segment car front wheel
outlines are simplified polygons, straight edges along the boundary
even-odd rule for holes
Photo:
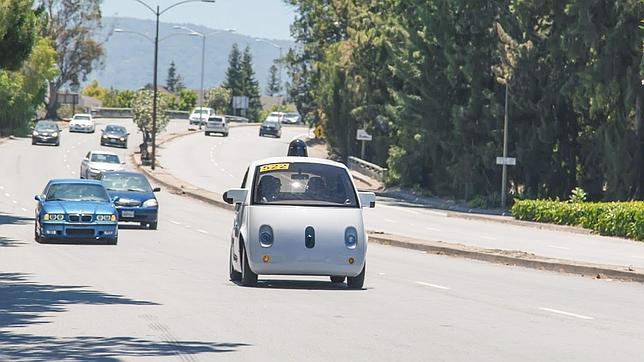
[[[343,276],[331,276],[330,279],[332,283],[343,283],[345,281],[345,277]]]
[[[250,267],[248,260],[247,254],[243,246],[241,250],[242,254],[242,269],[241,282],[243,286],[252,287],[256,286],[258,277],[258,275],[253,272]]]
[[[242,273],[238,272],[234,269],[233,262],[233,244],[231,243],[230,251],[229,264],[229,276],[231,281],[240,281],[242,278]]]
[[[366,263],[366,261],[360,274],[355,277],[347,277],[347,284],[350,289],[361,289],[363,288],[365,277]]]

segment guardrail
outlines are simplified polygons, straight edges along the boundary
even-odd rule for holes
[[[132,108],[113,108],[101,107],[99,108],[95,108],[91,110],[92,116],[96,118],[132,118]],[[172,119],[188,119],[190,113],[186,111],[173,110],[169,110],[165,113]]]
[[[388,170],[375,164],[369,162],[356,157],[350,156],[348,159],[347,167],[350,169],[365,175],[382,182],[386,179]]]

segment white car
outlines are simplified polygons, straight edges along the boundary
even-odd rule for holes
[[[190,125],[204,125],[210,117],[214,115],[215,112],[214,109],[205,107],[201,108],[198,107],[193,110],[189,117],[189,121]]]
[[[213,115],[208,120],[205,126],[205,130],[204,132],[205,136],[209,136],[214,133],[216,134],[218,133],[225,137],[229,136],[229,124],[224,115],[219,116]]]
[[[80,170],[80,178],[85,179],[97,179],[102,172],[113,171],[120,171],[125,169],[125,162],[121,161],[118,155],[112,152],[100,151],[92,151],[87,153],[87,154],[81,163]]]
[[[282,123],[287,124],[297,124],[302,123],[302,120],[300,114],[296,112],[287,112],[289,113],[285,113],[282,119]]]
[[[69,132],[76,132],[95,133],[95,123],[91,115],[92,114],[75,114],[72,118],[69,124]]]
[[[231,238],[230,253],[230,279],[246,286],[255,286],[259,275],[306,275],[329,276],[332,283],[343,283],[346,277],[348,288],[361,289],[364,282],[366,265],[367,235],[364,228],[362,207],[375,207],[375,194],[366,192],[358,192],[347,168],[342,164],[327,160],[304,157],[278,157],[253,162],[248,169],[241,188],[228,190],[224,195],[224,201],[235,206],[236,214]]]

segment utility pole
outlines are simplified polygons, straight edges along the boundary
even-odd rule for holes
[[[504,212],[506,208],[507,176],[507,162],[504,160],[507,160],[508,144],[508,100],[509,88],[508,81],[506,78],[505,83],[505,97],[504,126],[503,149],[503,157],[504,161],[502,166],[502,174],[501,197],[501,207]]]

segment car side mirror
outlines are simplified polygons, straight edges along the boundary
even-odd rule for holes
[[[35,195],[34,199],[37,201],[41,201],[41,196],[39,195]]]
[[[160,192],[161,190],[161,188],[159,187],[155,187],[153,190],[153,192]]]
[[[360,192],[359,194],[360,204],[362,208],[367,208],[365,207],[371,208],[375,208],[376,199],[376,195],[372,192]]]
[[[226,203],[231,204],[241,204],[245,201],[248,191],[247,189],[233,189],[226,191],[223,195],[223,199]]]
[[[120,161],[122,162],[119,164],[124,165],[127,163],[125,161]]]
[[[113,196],[111,199],[113,204],[114,203],[115,203],[119,201],[120,199],[120,197],[118,196]]]

